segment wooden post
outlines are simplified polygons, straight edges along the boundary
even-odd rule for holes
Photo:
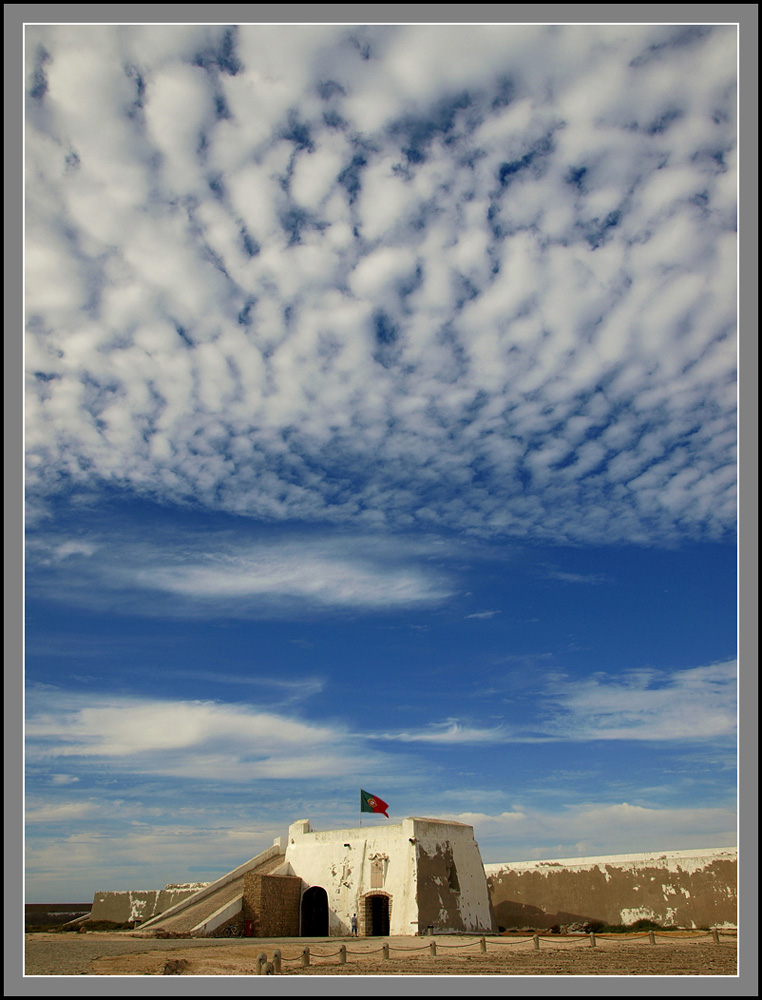
[[[595,934],[592,930],[590,933],[590,939],[591,947],[596,947],[596,941]]]
[[[347,950],[345,945],[341,945],[339,949],[339,964],[346,965],[346,958]]]
[[[480,949],[481,953],[486,953],[487,949],[486,941],[485,937],[481,937],[480,940]]]
[[[429,949],[430,953],[432,956],[436,956],[436,944],[433,940],[429,945]]]
[[[382,946],[382,956],[383,960],[389,960],[389,944],[385,942]]]
[[[306,967],[310,966],[310,950],[308,946],[305,946],[302,951],[301,960],[302,958],[302,966]]]
[[[267,962],[267,957],[265,953],[260,953],[256,959],[256,974],[260,975],[264,974],[264,968]]]
[[[649,934],[649,940],[652,945],[655,944],[655,935],[652,929],[648,932]]]
[[[720,943],[718,930],[716,928],[712,928],[711,931],[713,938],[715,943],[718,944]]]
[[[539,950],[540,946],[540,944],[539,935],[535,934],[533,937],[534,946],[535,950]]]
[[[274,967],[274,974],[281,974],[281,966],[282,954],[280,949],[277,949],[274,951],[272,963]]]

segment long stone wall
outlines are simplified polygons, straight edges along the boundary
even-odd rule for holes
[[[193,883],[177,885],[171,884],[160,890],[103,891],[95,893],[89,920],[94,921],[107,921],[119,924],[130,923],[141,923],[161,913],[204,888],[208,883]]]
[[[729,927],[737,924],[737,849],[702,850],[484,865],[497,924],[503,928],[520,927],[549,928],[556,924],[596,921],[612,924],[629,924],[641,919],[649,919],[665,926],[696,927]]]

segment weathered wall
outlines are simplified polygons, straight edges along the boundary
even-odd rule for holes
[[[736,903],[737,853],[735,849],[704,850],[485,865],[491,899],[498,924],[504,927],[550,927],[555,924],[594,920],[612,924],[627,924],[645,918],[661,924],[685,927],[735,926],[737,921]]]
[[[160,890],[140,890],[95,892],[89,920],[94,921],[110,921],[116,923],[126,923],[130,922],[141,923],[161,913],[205,887],[208,883],[192,883],[183,885],[171,884]]]
[[[252,924],[252,932],[254,937],[279,937],[298,936],[299,932],[300,906],[302,881],[298,876],[262,874],[251,872],[244,875],[244,884],[242,914],[244,923],[250,920]]]
[[[489,932],[497,929],[491,910],[483,863],[471,827],[462,824],[422,819],[416,819],[414,823],[417,858],[417,892],[421,931],[430,926],[439,931],[447,930],[474,933]]]

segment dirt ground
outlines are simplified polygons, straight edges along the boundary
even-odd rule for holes
[[[722,934],[719,945],[706,932],[693,935],[658,934],[653,945],[647,935],[597,937],[595,948],[587,937],[542,937],[538,951],[530,937],[487,938],[487,954],[481,952],[478,938],[436,937],[436,956],[429,951],[430,940],[420,938],[324,939],[157,940],[122,934],[50,935],[28,935],[27,975],[55,975],[50,966],[54,954],[71,975],[137,975],[236,976],[256,974],[257,958],[263,952],[271,962],[276,948],[282,953],[281,975],[424,976],[450,975],[535,976],[539,975],[700,976],[734,976],[737,972],[736,935]],[[310,950],[310,966],[302,965],[302,952],[306,945]],[[347,948],[346,964],[339,964],[339,946]],[[382,944],[389,944],[389,959],[383,959]],[[48,948],[42,938],[49,938]]]

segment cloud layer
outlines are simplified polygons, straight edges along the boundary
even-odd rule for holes
[[[167,501],[187,501],[269,520],[300,519],[402,528],[421,525],[562,541],[657,541],[725,535],[735,520],[735,31],[730,27],[600,26],[596,27],[28,27],[27,32],[27,445],[30,498],[108,485]]]

